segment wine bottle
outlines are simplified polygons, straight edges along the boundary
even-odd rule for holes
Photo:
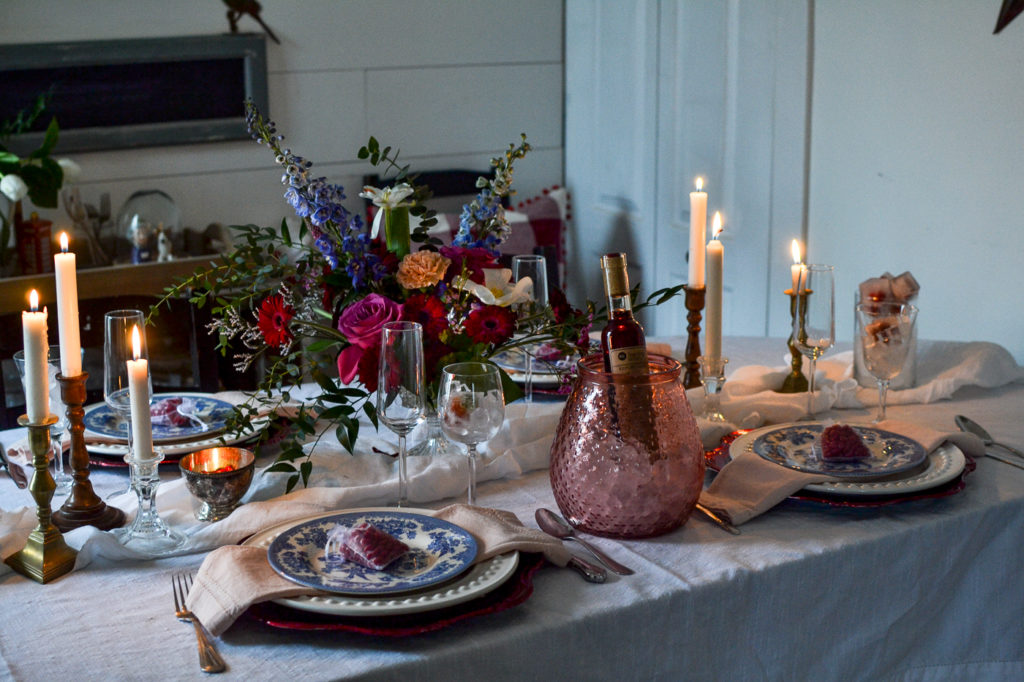
[[[649,372],[644,330],[633,315],[626,266],[626,255],[622,253],[608,253],[601,258],[604,286],[608,304],[608,322],[601,332],[601,344],[604,361],[605,372],[625,374],[645,374]]]

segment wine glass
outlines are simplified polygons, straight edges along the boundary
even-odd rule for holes
[[[478,456],[477,446],[496,435],[504,420],[504,398],[498,368],[493,364],[481,362],[464,362],[447,365],[443,370],[438,400],[443,430],[450,439],[466,444],[469,451],[469,469],[468,504],[473,505],[476,501],[476,472]]]
[[[73,481],[73,477],[64,471],[63,459],[62,437],[68,426],[68,421],[65,408],[61,400],[59,386],[56,378],[60,370],[60,353],[58,347],[49,347],[48,354],[49,413],[59,418],[57,422],[50,427],[51,446],[54,462],[54,480],[57,487],[54,493],[63,494],[70,492]],[[24,350],[19,350],[12,356],[23,382],[25,377],[25,365]]]
[[[408,481],[406,463],[406,437],[424,417],[426,412],[422,327],[419,323],[402,321],[387,323],[382,327],[376,408],[378,418],[399,438],[399,492],[397,504],[400,508],[408,504]]]
[[[890,380],[894,378],[900,373],[911,345],[918,309],[911,304],[894,302],[871,302],[856,305],[857,333],[862,343],[865,366],[876,379],[879,391],[879,410],[875,419],[875,423],[883,421],[886,415],[886,398]]]
[[[125,425],[125,441],[130,444],[131,430],[127,361],[133,358],[133,350],[131,346],[131,328],[138,325],[140,331],[144,329],[145,315],[141,310],[131,309],[120,309],[105,313],[104,319],[104,400],[116,417],[118,426]],[[145,334],[141,334],[140,358],[148,359]],[[107,495],[108,499],[132,491],[130,486]],[[150,395],[152,395],[152,388],[150,379]]]
[[[164,456],[153,449],[151,439],[142,434],[152,434],[149,425],[149,404],[152,394],[148,366],[141,367],[147,381],[140,381],[130,387],[128,361],[133,360],[144,361],[145,340],[140,311],[120,310],[105,315],[105,341],[104,345],[105,379],[104,390],[107,403],[116,411],[125,410],[136,419],[144,420],[145,426],[132,425],[129,417],[128,440],[129,452],[123,459],[129,466],[130,490],[134,491],[138,500],[138,511],[130,526],[113,530],[120,543],[151,556],[160,556],[172,553],[186,543],[185,535],[167,525],[156,511],[156,492],[160,482],[159,465]],[[131,410],[133,401],[140,405],[141,411]],[[137,322],[126,329],[124,325],[129,319]]]
[[[794,344],[802,354],[810,359],[810,371],[806,419],[814,419],[813,400],[816,362],[834,343],[835,334],[834,311],[834,267],[829,265],[811,264],[802,269],[798,280],[796,313],[793,319],[793,334]]]
[[[548,304],[548,295],[546,261],[543,255],[526,254],[513,256],[512,266],[513,272],[513,279],[516,283],[527,278],[532,282],[528,292],[531,298],[518,306],[520,333],[530,334],[542,327],[541,316]],[[532,403],[533,364],[533,344],[525,344],[521,349],[524,360],[524,402]]]

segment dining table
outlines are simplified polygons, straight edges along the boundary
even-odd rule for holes
[[[491,610],[424,632],[392,637],[369,631],[276,627],[247,612],[213,641],[227,664],[224,679],[411,680],[1007,680],[1024,678],[1024,469],[987,456],[969,458],[958,484],[935,493],[852,504],[796,494],[742,524],[734,536],[695,512],[675,531],[644,539],[586,538],[635,574],[610,574],[604,584],[586,582],[577,572],[547,564],[523,578],[526,596],[511,607]],[[163,465],[156,503],[168,522],[196,540],[192,550],[159,559],[117,555],[96,529],[76,529],[65,536],[80,552],[76,570],[43,585],[0,566],[0,679],[207,680],[198,666],[193,628],[174,617],[171,575],[198,569],[212,548],[209,529],[225,522],[203,523],[179,509],[188,496],[176,465]],[[557,507],[545,458],[563,400],[537,397],[532,404],[510,404],[506,411],[521,424],[533,424],[528,454],[513,437],[489,448],[480,466],[477,505],[513,512],[528,527],[536,528],[535,510]],[[997,441],[1024,449],[1024,371],[1011,360],[996,380],[944,385],[921,401],[900,400],[899,391],[890,392],[889,417],[953,433],[955,415],[968,415],[986,427]],[[395,488],[363,485],[358,472],[379,481],[397,481],[397,463],[384,452],[394,436],[366,424],[353,454],[346,453],[330,431],[314,446],[347,468],[347,474],[309,484],[344,487],[346,507],[390,506]],[[465,485],[433,484],[428,472],[449,468],[460,481],[466,464],[458,457],[449,462],[410,458],[410,498],[414,507],[436,510],[464,499]],[[747,367],[789,369],[785,338],[725,337],[722,351],[729,356],[726,386]],[[18,531],[36,511],[31,495],[0,473],[0,547],[7,554],[19,548]],[[125,467],[91,467],[90,480],[97,494],[133,516],[135,508]],[[941,357],[955,358],[969,344],[921,340],[918,353],[932,352],[917,381],[944,381]],[[816,418],[870,424],[875,405],[850,398],[823,406]],[[257,450],[258,473],[247,502],[284,494],[284,474],[263,473],[275,455]],[[751,411],[736,417],[721,433],[772,421]],[[5,450],[24,440],[24,428],[0,432]],[[665,337],[673,358],[684,359],[685,337]],[[845,358],[851,344],[841,344],[822,359],[827,377],[829,356]],[[703,395],[698,387],[687,392],[696,412]],[[726,390],[721,404],[728,418],[730,401],[741,400]],[[850,388],[849,396],[871,396],[872,389]],[[574,542],[571,551],[587,556]]]

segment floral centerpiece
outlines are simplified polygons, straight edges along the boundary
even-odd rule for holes
[[[394,175],[388,188],[365,187],[360,195],[374,202],[378,210],[371,226],[343,206],[344,188],[312,173],[312,163],[282,145],[283,138],[249,101],[246,121],[254,140],[270,149],[283,171],[284,197],[302,223],[294,232],[284,220],[279,228],[235,225],[237,249],[168,290],[168,297],[189,292],[198,306],[210,305],[222,353],[232,347],[240,371],[261,359],[266,368],[258,393],[238,409],[234,425],[243,425],[289,400],[298,384],[313,381],[320,393],[290,418],[291,438],[286,438],[272,471],[292,472],[287,488],[308,480],[312,465],[304,441],[316,434],[315,422],[332,424],[339,441],[351,451],[358,436],[360,411],[376,426],[375,405],[368,399],[377,386],[381,326],[390,321],[405,320],[422,324],[427,395],[436,396],[442,368],[452,362],[490,359],[500,352],[542,344],[568,355],[589,349],[588,331],[600,314],[589,302],[583,309],[572,308],[561,291],[551,291],[551,305],[539,310],[528,305],[530,282],[511,283],[511,271],[499,266],[500,246],[510,232],[502,200],[510,195],[515,162],[531,151],[525,135],[491,163],[494,177],[478,179],[478,196],[463,208],[458,234],[448,247],[428,233],[436,215],[423,204],[431,194],[405,166],[398,166],[398,154],[371,137],[358,156]],[[518,398],[522,391],[502,371],[506,401]],[[668,298],[677,290],[656,292],[647,300]]]

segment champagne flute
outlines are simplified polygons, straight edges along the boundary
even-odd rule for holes
[[[519,332],[529,334],[533,333],[542,326],[539,318],[548,304],[548,295],[546,261],[543,255],[526,254],[513,256],[512,266],[513,272],[513,279],[516,283],[527,278],[532,282],[529,290],[530,300],[519,305],[517,317],[521,320]],[[524,360],[524,402],[532,403],[533,364],[534,365],[532,344],[526,344],[521,349]]]
[[[901,371],[912,343],[913,331],[918,310],[915,306],[906,303],[890,302],[871,302],[856,305],[857,333],[862,343],[865,366],[876,379],[879,391],[879,409],[874,423],[882,422],[886,416],[886,399],[890,380],[896,377]]]
[[[419,323],[402,321],[386,323],[382,329],[376,407],[378,419],[399,437],[399,492],[397,506],[402,507],[408,505],[408,480],[406,462],[406,437],[424,417],[426,412],[422,327]]]
[[[126,442],[130,445],[131,427],[127,361],[133,358],[133,350],[131,346],[131,331],[133,326],[138,326],[140,330],[144,329],[145,315],[140,309],[121,309],[108,312],[104,315],[104,399],[117,419],[118,432],[124,424]],[[140,358],[148,359],[145,335],[141,334]],[[108,495],[108,499],[131,491],[131,485],[129,487]],[[152,395],[152,387],[150,378],[149,394]]]
[[[448,365],[443,369],[438,401],[443,431],[451,439],[468,445],[469,464],[468,505],[476,504],[476,487],[478,452],[478,445],[496,435],[504,420],[504,398],[498,368],[493,364],[481,362],[465,362]]]
[[[815,380],[816,362],[834,343],[835,335],[834,310],[834,266],[814,264],[803,267],[798,280],[796,314],[793,319],[793,332],[794,344],[802,354],[810,359],[810,371],[806,419],[814,419],[813,398]]]

